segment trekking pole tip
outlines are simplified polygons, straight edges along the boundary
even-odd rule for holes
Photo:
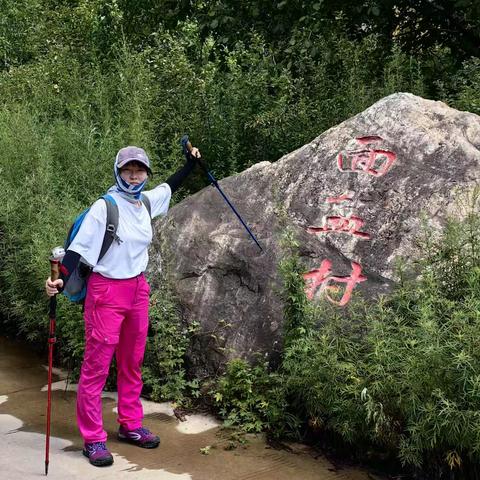
[[[45,461],[45,474],[47,477],[48,473],[48,468],[49,464],[48,461]]]

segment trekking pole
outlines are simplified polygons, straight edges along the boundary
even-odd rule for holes
[[[48,475],[49,459],[50,426],[51,420],[51,389],[52,379],[53,357],[53,347],[56,342],[55,333],[56,311],[56,295],[54,295],[50,298],[49,309],[49,329],[48,346],[49,350],[48,359],[49,364],[48,373],[47,415],[46,436],[45,461],[45,475]],[[51,267],[51,280],[53,281],[59,278],[59,264],[65,253],[63,247],[55,247],[49,259]]]
[[[217,181],[213,175],[208,169],[201,157],[195,157],[200,166],[210,180],[211,184],[215,186],[226,202],[232,210],[251,237],[260,249],[262,252],[263,249],[256,238],[233,205],[224,193],[220,187]],[[185,155],[189,154],[192,150],[192,146],[189,140],[188,135],[184,135],[181,140],[183,151]]]

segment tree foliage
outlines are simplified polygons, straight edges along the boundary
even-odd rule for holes
[[[274,48],[280,57],[289,52],[289,47],[298,41],[314,56],[319,53],[316,47],[316,37],[334,31],[342,30],[351,38],[361,39],[373,33],[378,35],[387,46],[394,38],[409,52],[425,52],[433,46],[442,45],[455,51],[459,61],[478,54],[480,42],[480,4],[474,0],[313,0],[285,0],[275,1],[251,0],[240,2],[229,0],[196,0],[175,2],[165,0],[158,2],[120,2],[131,34],[147,36],[162,21],[170,28],[175,28],[178,21],[189,18],[197,20],[205,39],[212,34],[221,44],[231,46],[239,40],[246,41],[251,32],[257,32]]]
[[[315,59],[322,54],[321,38],[341,32],[353,40],[360,40],[372,34],[376,35],[386,49],[395,41],[405,52],[428,56],[433,48],[442,47],[452,50],[456,62],[461,62],[479,54],[480,36],[480,3],[474,0],[289,0],[271,1],[251,0],[240,2],[229,0],[158,0],[140,0],[136,2],[125,0],[67,0],[56,2],[45,0],[1,0],[0,5],[0,51],[3,68],[27,62],[57,48],[66,47],[89,55],[93,52],[101,56],[107,56],[120,37],[138,50],[154,43],[155,34],[161,27],[174,32],[182,22],[189,20],[198,23],[203,40],[212,36],[219,45],[231,48],[239,41],[249,44],[253,33],[261,36],[279,61],[288,61],[290,56],[300,50]]]

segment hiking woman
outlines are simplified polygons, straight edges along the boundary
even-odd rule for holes
[[[176,190],[193,169],[200,154],[195,147],[188,156],[186,164],[163,183],[151,190],[143,191],[151,171],[149,158],[143,149],[129,145],[118,152],[114,165],[115,185],[108,190],[118,206],[119,217],[116,239],[101,259],[99,257],[106,228],[106,200],[98,199],[89,210],[62,261],[60,279],[53,281],[48,277],[45,290],[50,297],[57,294],[67,282],[80,260],[92,267],[84,307],[85,335],[85,350],[77,392],[77,423],[84,442],[83,452],[94,466],[104,466],[113,464],[113,458],[106,446],[107,433],[103,428],[101,393],[104,387],[112,358],[115,352],[117,364],[117,373],[119,440],[128,442],[144,448],[157,448],[161,440],[142,425],[143,411],[140,396],[142,388],[141,371],[148,330],[149,286],[144,275],[148,260],[148,247],[152,239],[151,218],[167,214],[172,193]],[[149,198],[151,217],[142,199],[141,194]]]

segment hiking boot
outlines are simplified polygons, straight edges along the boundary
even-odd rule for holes
[[[142,427],[137,428],[133,430],[128,430],[124,427],[120,426],[118,433],[118,440],[128,442],[143,448],[157,448],[160,442],[160,438],[152,433],[146,428]]]
[[[85,443],[83,451],[83,455],[87,457],[92,465],[101,467],[102,466],[108,466],[113,464],[113,458],[111,454],[107,448],[105,442],[94,442],[90,443]]]

